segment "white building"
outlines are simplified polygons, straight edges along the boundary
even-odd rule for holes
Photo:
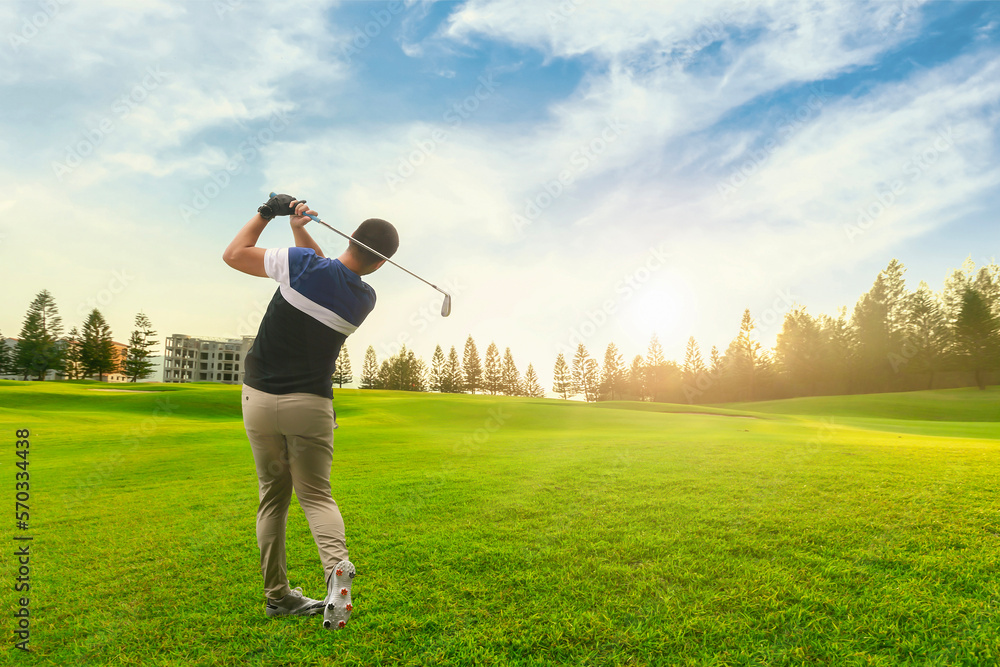
[[[231,339],[206,337],[198,338],[181,334],[174,334],[166,339],[163,366],[163,382],[174,382],[210,381],[237,384],[242,384],[246,356],[254,341],[255,336],[245,336]]]

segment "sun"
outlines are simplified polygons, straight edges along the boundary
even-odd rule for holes
[[[623,308],[621,324],[637,341],[648,340],[651,335],[655,333],[663,344],[667,341],[685,340],[687,335],[693,328],[692,317],[695,315],[687,285],[678,280],[661,280],[638,288]]]

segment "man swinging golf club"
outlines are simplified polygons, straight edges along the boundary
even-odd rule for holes
[[[328,259],[304,227],[317,213],[287,194],[273,195],[235,236],[222,257],[229,266],[250,275],[273,278],[279,285],[266,310],[253,345],[246,357],[242,401],[244,425],[252,449],[259,483],[259,503],[256,526],[268,616],[324,614],[325,628],[343,628],[352,613],[350,586],[356,570],[348,558],[343,518],[331,494],[330,480],[333,452],[333,430],[337,427],[332,402],[332,376],[341,346],[374,308],[376,292],[360,278],[377,270],[398,249],[398,234],[392,224],[380,219],[365,219],[353,234],[347,250],[335,260]],[[325,601],[304,597],[301,588],[291,589],[287,579],[285,549],[285,527],[293,488],[308,521],[325,573],[327,589]],[[289,216],[296,247],[266,249],[255,246],[264,228],[275,216]]]

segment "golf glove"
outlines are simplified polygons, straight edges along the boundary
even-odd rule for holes
[[[294,214],[294,209],[289,205],[294,201],[298,201],[293,196],[285,194],[276,194],[257,210],[265,220],[270,220],[277,216],[285,216]],[[298,202],[304,203],[305,199]]]

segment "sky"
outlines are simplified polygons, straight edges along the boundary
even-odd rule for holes
[[[390,266],[366,278],[379,294],[376,309],[347,343],[356,374],[369,344],[382,359],[406,345],[429,362],[436,344],[459,350],[472,334],[482,355],[490,342],[511,350],[522,373],[531,362],[548,389],[556,356],[582,343],[599,361],[612,341],[629,361],[657,335],[668,358],[682,360],[687,337],[724,350],[749,308],[765,346],[773,345],[784,312],[798,304],[817,314],[850,308],[893,257],[903,262],[911,289],[924,280],[935,290],[967,258],[989,264],[999,248],[1000,3],[895,1],[512,1],[421,2],[19,0],[0,3],[0,212],[0,333],[16,338],[29,302],[42,288],[52,292],[67,330],[97,306],[120,342],[127,339],[137,312],[146,312],[159,334],[228,337],[254,333],[276,285],[225,266],[221,252],[273,189],[306,199],[324,221],[347,233],[368,216],[391,220],[402,238],[396,261],[453,294],[452,316],[440,318],[441,294]],[[263,248],[293,245],[287,221],[279,217],[261,235]],[[328,256],[342,253],[344,240],[326,229],[309,229]]]

